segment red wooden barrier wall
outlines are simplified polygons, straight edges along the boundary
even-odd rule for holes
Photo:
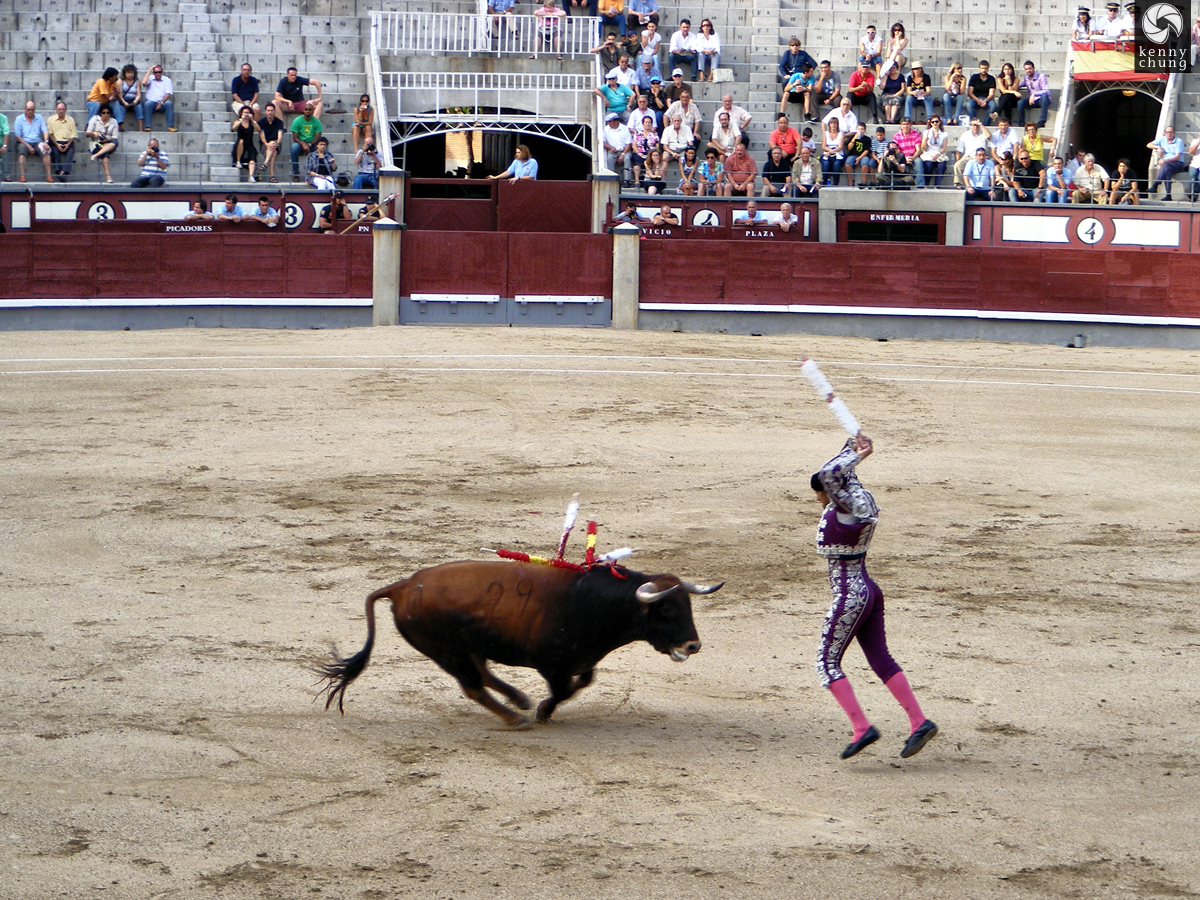
[[[641,244],[640,290],[642,302],[755,304],[760,305],[814,304],[838,306],[961,309],[1023,312],[1200,317],[1200,257],[1171,251],[1126,250],[1016,249],[863,243],[847,245],[789,243],[766,246],[730,241],[703,243],[706,265],[699,267],[695,255],[678,252],[680,245],[666,241],[646,241]]]
[[[43,233],[5,234],[0,255],[0,296],[39,298],[309,297],[370,297],[372,290],[372,242],[369,235],[332,236],[288,233],[138,234],[134,235]]]
[[[524,294],[612,296],[612,276],[611,235],[458,232],[410,231],[403,232],[401,263],[401,296],[411,296],[415,293],[493,294],[509,298]]]
[[[587,182],[491,182],[444,179],[411,179],[405,185],[409,193],[405,209],[406,224],[409,230],[482,231],[537,233],[549,232],[572,233],[589,233],[591,226],[591,185]],[[439,186],[450,192],[468,185],[472,188],[490,191],[490,199],[465,199],[449,197],[421,197],[423,187]]]

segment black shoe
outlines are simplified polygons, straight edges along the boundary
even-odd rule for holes
[[[932,720],[926,719],[907,739],[900,755],[903,758],[909,758],[920,752],[926,744],[938,734],[938,727]]]
[[[881,736],[879,731],[872,724],[862,737],[848,745],[842,752],[840,756],[841,759],[847,759],[852,757],[864,749],[878,740]]]

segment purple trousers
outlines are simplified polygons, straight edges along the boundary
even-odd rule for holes
[[[872,670],[885,683],[901,670],[888,651],[884,623],[884,600],[882,592],[866,571],[865,559],[847,560],[829,559],[829,577],[833,601],[824,623],[817,650],[816,669],[825,688],[835,681],[846,677],[841,669],[841,660],[851,641],[857,639]]]

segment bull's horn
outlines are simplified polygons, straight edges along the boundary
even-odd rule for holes
[[[694,585],[685,581],[680,581],[681,586],[690,594],[706,595],[717,592],[723,586],[725,582],[721,582],[714,585]]]
[[[652,581],[644,584],[638,587],[635,594],[636,598],[643,604],[649,604],[654,602],[665,596],[675,590],[677,586],[672,586],[664,590],[658,591],[654,589],[658,586]]]

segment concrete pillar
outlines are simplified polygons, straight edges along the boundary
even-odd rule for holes
[[[624,223],[613,228],[613,272],[612,325],[616,328],[632,330],[638,329],[641,230],[635,225]]]
[[[405,180],[408,176],[408,173],[394,166],[387,166],[380,169],[379,173],[380,199],[384,198],[392,194],[396,195],[394,211],[391,217],[395,222],[405,224]]]
[[[606,213],[610,203],[614,214],[619,211],[620,175],[605,172],[593,174],[589,176],[592,186],[592,200],[591,233],[596,234],[604,233],[606,226]]]
[[[402,225],[392,218],[382,218],[373,224],[373,312],[372,325],[399,325],[399,305]]]

